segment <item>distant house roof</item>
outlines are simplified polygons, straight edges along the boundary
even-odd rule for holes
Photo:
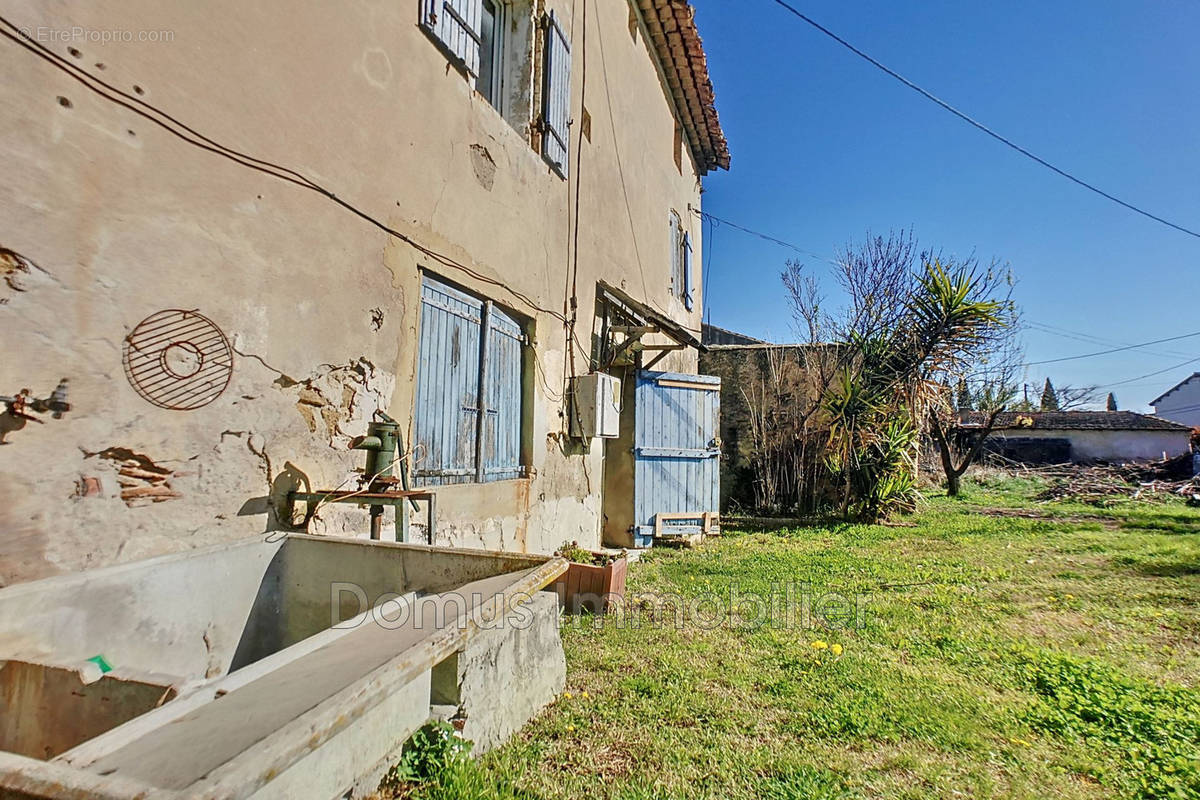
[[[999,415],[995,430],[1041,430],[1064,431],[1092,430],[1131,431],[1189,431],[1190,427],[1160,418],[1128,411],[1062,411],[1056,412],[1006,412]],[[973,412],[961,412],[960,419],[967,425],[982,425],[986,420],[985,413]]]
[[[1194,380],[1200,378],[1200,372],[1195,372],[1155,399],[1150,401],[1149,405],[1156,406],[1174,392]]]
[[[705,323],[702,326],[702,340],[705,345],[754,345],[765,344],[764,340]]]
[[[720,124],[715,104],[715,92],[709,75],[706,58],[694,18],[695,11],[686,0],[635,0],[642,15],[652,44],[663,71],[663,76],[682,117],[680,121],[701,174],[706,174],[716,168],[729,169],[730,155],[727,141]]]

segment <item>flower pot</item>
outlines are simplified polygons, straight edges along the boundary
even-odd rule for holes
[[[605,613],[622,602],[625,593],[628,562],[625,556],[620,556],[606,565],[600,566],[572,562],[554,586],[562,607],[569,613],[578,614],[586,611],[592,613]]]

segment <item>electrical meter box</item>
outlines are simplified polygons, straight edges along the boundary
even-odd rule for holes
[[[619,434],[619,421],[622,400],[620,379],[604,373],[593,373],[572,378],[570,416],[570,435],[579,438],[616,438]]]

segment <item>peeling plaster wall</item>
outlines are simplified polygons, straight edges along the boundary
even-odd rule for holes
[[[0,11],[60,56],[232,147],[298,170],[417,241],[468,266],[479,278],[440,265],[324,198],[187,144],[5,40],[0,88],[0,284],[0,396],[28,387],[40,398],[67,376],[72,410],[43,424],[0,419],[0,584],[271,532],[291,523],[277,516],[270,498],[295,487],[332,488],[350,479],[363,458],[345,447],[380,407],[410,430],[417,360],[419,270],[427,269],[529,317],[536,351],[529,430],[532,478],[439,489],[439,543],[545,552],[570,539],[598,545],[603,446],[575,447],[562,440],[561,391],[569,364],[562,322],[526,306],[493,282],[505,283],[546,309],[565,310],[574,186],[553,174],[526,138],[476,94],[417,25],[417,1],[163,3],[141,0],[76,3],[0,0]],[[642,35],[630,33],[625,3],[589,4],[586,105],[591,119],[590,141],[572,129],[572,171],[580,176],[578,340],[591,342],[595,281],[604,278],[698,330],[701,302],[689,313],[669,293],[669,209],[676,209],[693,232],[697,288],[700,269],[699,180],[689,159],[675,168],[672,112]],[[159,409],[135,393],[122,370],[122,340],[146,316],[170,308],[197,309],[220,327],[235,351],[230,384],[214,402],[193,412]],[[313,533],[365,535],[366,509],[326,506],[308,528]],[[573,34],[573,119],[582,119],[583,43],[566,0],[547,2]],[[679,353],[659,367],[694,372],[695,355]],[[98,41],[99,31],[133,31],[134,41]],[[140,31],[170,31],[171,41],[137,42]],[[585,354],[575,353],[575,371],[587,371]]]

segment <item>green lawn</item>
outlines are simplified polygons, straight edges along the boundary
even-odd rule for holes
[[[679,596],[698,616],[678,621],[668,603],[648,597],[638,604],[639,625],[592,618],[564,623],[569,692],[501,749],[458,769],[453,788],[418,791],[428,797],[661,798],[1200,797],[1200,511],[1176,502],[1122,503],[1110,508],[1032,502],[1036,481],[969,482],[965,499],[932,497],[920,514],[890,527],[845,525],[755,532],[731,530],[694,550],[654,550],[630,569],[630,593]],[[713,626],[714,592],[728,606],[729,589],[765,595],[792,580],[792,621],[754,622],[754,603],[738,599],[732,616]],[[860,625],[802,628],[804,593],[813,608],[832,595],[861,600]]]

